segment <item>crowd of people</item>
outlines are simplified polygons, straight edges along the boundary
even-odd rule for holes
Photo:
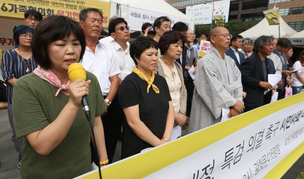
[[[271,36],[261,36],[254,41],[239,35],[231,35],[226,27],[217,27],[208,32],[194,32],[183,22],[176,22],[172,28],[170,19],[165,16],[158,17],[153,24],[145,23],[142,27],[143,35],[130,42],[130,28],[126,20],[120,17],[115,17],[110,20],[108,29],[109,37],[99,39],[102,28],[103,15],[100,10],[93,8],[86,8],[79,13],[79,23],[63,16],[51,16],[43,19],[39,12],[33,10],[25,12],[25,21],[27,25],[20,25],[14,29],[14,39],[17,47],[7,51],[2,55],[1,69],[3,77],[7,85],[8,111],[15,147],[19,155],[17,167],[21,169],[21,178],[72,178],[92,170],[92,165],[103,166],[113,161],[117,140],[122,139],[121,159],[126,158],[150,148],[175,140],[182,136],[182,126],[189,126],[188,134],[222,121],[222,108],[230,110],[229,117],[238,115],[269,103],[274,93],[279,92],[278,100],[285,97],[285,87],[290,85],[295,95],[303,89],[304,79],[304,70],[292,71],[304,66],[304,50],[293,65],[289,59],[293,54],[291,42],[285,38],[276,39]],[[68,73],[69,66],[74,63],[80,63],[86,71],[86,80],[80,79],[71,82]],[[96,140],[92,140],[92,131],[83,111],[81,109],[83,96],[87,96],[90,107],[91,119]],[[211,50],[201,59],[199,53],[201,40],[209,40],[212,45]],[[268,74],[282,74],[282,79],[273,86],[268,81]],[[193,44],[196,38],[197,44]]]

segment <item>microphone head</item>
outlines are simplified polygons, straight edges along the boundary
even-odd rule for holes
[[[69,65],[68,72],[69,78],[71,81],[71,82],[75,81],[75,80],[80,78],[81,79],[86,80],[86,73],[84,68],[81,64],[77,63],[71,63],[73,64]]]

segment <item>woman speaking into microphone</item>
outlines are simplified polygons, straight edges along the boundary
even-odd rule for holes
[[[23,158],[21,166],[21,178],[72,178],[87,172],[91,171],[91,161],[90,138],[92,133],[84,112],[81,108],[81,103],[82,97],[86,95],[90,105],[91,119],[96,139],[96,143],[101,163],[106,163],[107,159],[107,155],[104,140],[103,127],[100,116],[104,112],[106,107],[97,79],[93,74],[86,72],[87,80],[77,79],[72,82],[69,80],[68,69],[71,64],[77,63],[81,60],[85,50],[85,36],[82,29],[77,22],[63,16],[52,16],[41,21],[37,27],[33,37],[32,44],[33,55],[35,60],[39,66],[33,73],[26,75],[19,79],[15,84],[13,92],[13,110],[17,137],[24,137],[23,152]]]

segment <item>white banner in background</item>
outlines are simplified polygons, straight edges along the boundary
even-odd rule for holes
[[[147,179],[152,179],[156,178],[160,179],[171,178],[191,178],[195,179],[200,178],[237,178],[241,179],[245,178],[258,179],[262,178],[292,151],[302,143],[304,136],[303,132],[304,124],[304,102],[302,102],[289,107],[288,107],[270,115],[222,139],[200,150],[195,153],[164,168],[144,178]]]
[[[216,15],[223,15],[225,24],[227,21],[228,23],[229,12],[230,4],[230,0],[227,0],[223,1],[218,1],[211,3],[195,5],[193,6],[187,6],[186,9],[186,15],[195,19],[195,24],[211,24],[212,16],[212,11],[213,13],[213,17]],[[212,3],[213,4],[214,4],[214,9],[213,7]]]
[[[171,15],[163,13],[164,14],[157,13],[159,12],[150,11],[142,9],[131,7],[129,7],[128,14],[128,21],[127,19],[128,25],[129,25],[131,30],[140,31],[143,24],[147,22],[153,24],[156,19],[161,16],[166,16],[170,18],[171,22],[171,26],[172,26],[177,22],[181,21],[185,23],[189,26],[192,20],[181,17]]]

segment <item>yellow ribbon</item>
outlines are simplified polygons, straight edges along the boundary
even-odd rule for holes
[[[153,71],[152,70],[152,74],[150,78],[150,82],[145,75],[141,72],[140,71],[137,67],[134,67],[133,70],[134,73],[138,75],[141,79],[145,80],[148,84],[147,89],[147,93],[149,93],[149,90],[152,85],[152,89],[158,94],[160,92],[157,86],[153,84],[155,77],[155,75]]]

